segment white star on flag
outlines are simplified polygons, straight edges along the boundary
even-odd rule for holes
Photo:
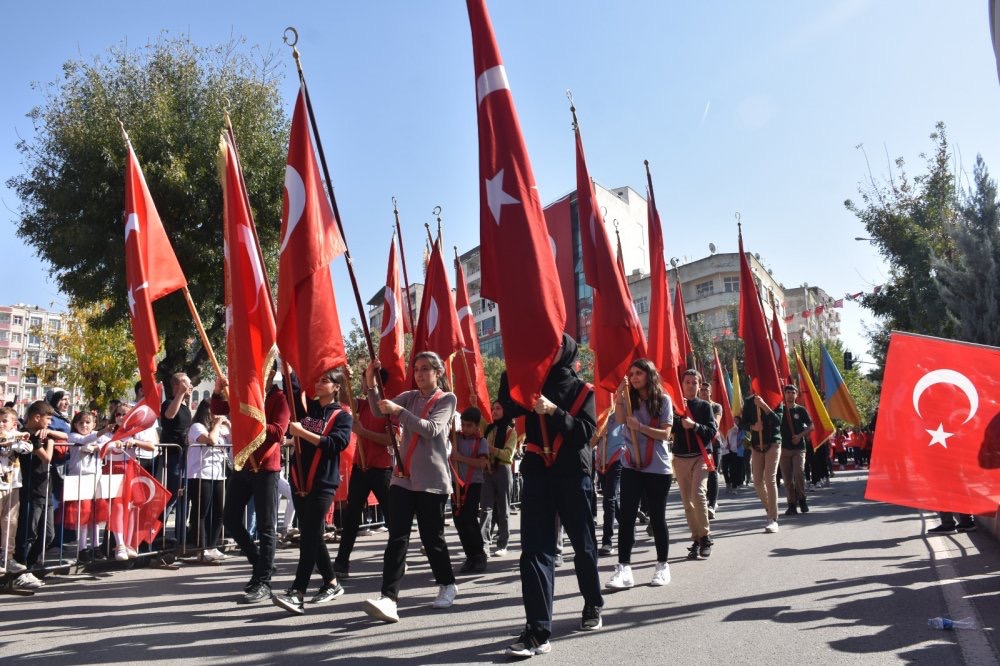
[[[500,209],[503,204],[521,203],[503,191],[503,185],[504,169],[500,169],[498,173],[491,179],[486,179],[486,190],[488,205],[495,222],[499,227],[500,221]]]
[[[140,224],[138,215],[136,213],[132,213],[128,215],[125,231],[125,238],[127,243],[128,237],[130,232],[134,232],[138,234],[140,230]]]
[[[136,302],[135,297],[134,297],[137,292],[148,287],[148,281],[143,283],[134,289],[129,289],[128,294],[128,300],[131,313],[134,318],[134,306]]]
[[[943,430],[943,423],[939,425],[937,430],[925,430],[931,436],[931,440],[928,446],[932,446],[939,443],[942,447],[947,449],[947,445],[946,440],[954,434]]]

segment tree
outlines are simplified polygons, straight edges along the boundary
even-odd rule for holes
[[[981,156],[977,156],[974,172],[974,190],[966,195],[957,222],[951,233],[955,248],[950,261],[940,256],[933,264],[934,278],[956,337],[966,341],[1000,347],[1000,207],[996,182],[992,180]]]
[[[247,46],[242,39],[211,47],[196,46],[188,38],[163,36],[141,48],[115,47],[89,62],[80,60],[65,62],[61,80],[36,86],[44,101],[29,112],[35,136],[18,142],[24,171],[6,182],[21,199],[17,232],[51,267],[50,272],[69,301],[82,305],[108,302],[109,306],[90,325],[110,328],[127,319],[123,227],[125,145],[116,119],[120,118],[128,130],[153,197],[214,347],[222,355],[224,348],[224,308],[222,268],[222,197],[216,169],[216,152],[225,109],[229,108],[265,259],[275,277],[288,125],[278,88],[280,80],[272,55]],[[166,355],[159,366],[161,377],[182,368],[197,382],[207,355],[202,347],[189,348],[197,338],[182,295],[173,294],[156,303],[155,313],[160,334],[165,338]]]
[[[879,387],[874,381],[861,373],[857,366],[849,370],[844,370],[844,356],[845,350],[842,340],[834,339],[823,342],[843,379],[848,390],[854,400],[863,424],[870,423],[879,402]],[[820,341],[810,340],[803,345],[804,350],[803,361],[817,388],[822,394],[824,389],[821,378],[822,374],[822,365],[820,347]],[[791,350],[790,359],[793,374],[797,375],[797,369],[794,359],[795,350]],[[803,352],[801,347],[798,351]]]
[[[954,322],[944,315],[945,304],[934,278],[935,258],[951,259],[955,246],[952,234],[958,218],[958,200],[955,190],[955,179],[950,167],[951,157],[943,123],[938,123],[930,138],[936,143],[932,156],[921,154],[927,164],[927,173],[911,178],[906,174],[903,158],[898,158],[887,182],[876,182],[869,172],[869,185],[860,188],[861,205],[847,199],[844,206],[861,220],[874,245],[889,264],[890,280],[874,292],[862,297],[861,304],[880,318],[880,324],[869,332],[880,370],[875,374],[880,377],[888,342],[888,331],[899,330],[950,338],[954,330]]]
[[[100,304],[91,305],[71,307],[66,323],[60,330],[33,329],[32,333],[43,340],[42,348],[57,349],[61,353],[32,361],[26,368],[26,373],[40,377],[45,384],[54,385],[60,383],[82,389],[86,398],[102,413],[107,410],[110,399],[123,399],[137,378],[135,351],[128,322],[121,322],[109,327],[94,324],[104,316],[104,306]]]

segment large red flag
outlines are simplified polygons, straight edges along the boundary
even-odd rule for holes
[[[161,518],[172,494],[147,472],[133,459],[129,459],[126,466],[122,489],[122,498],[128,503],[125,508],[126,530],[128,545],[137,550],[142,543],[152,544],[162,525]],[[114,502],[123,501],[115,498]]]
[[[266,433],[264,377],[275,356],[276,326],[265,266],[262,262],[253,218],[238,156],[230,134],[226,131],[220,140],[218,161],[224,201],[224,265],[227,337],[227,366],[234,465],[238,471],[264,441]]]
[[[616,390],[632,361],[645,354],[641,325],[637,318],[629,290],[618,267],[596,198],[587,167],[579,127],[575,129],[578,218],[582,248],[585,282],[593,288],[590,345],[595,357],[594,379],[597,386],[611,392]]]
[[[391,243],[388,263],[383,307],[378,356],[381,366],[388,374],[389,395],[395,395],[403,390],[406,373],[404,338],[407,306],[407,302],[403,300],[396,251],[395,235]]]
[[[414,360],[417,354],[424,351],[433,351],[446,361],[455,353],[463,349],[464,341],[442,254],[440,242],[435,242],[430,256],[416,329],[413,339],[409,372],[409,386],[415,387],[413,373]]]
[[[281,242],[279,250],[279,282],[277,324],[277,343],[283,358],[298,374],[304,391],[310,392],[323,371],[347,363],[329,266],[331,261],[344,252],[345,248],[322,183],[309,132],[309,122],[303,91],[300,90],[293,114],[285,179]]]
[[[152,310],[152,302],[186,286],[187,282],[178,263],[152,199],[132,145],[127,141],[127,155],[125,191],[125,251],[128,298],[135,347],[144,397],[130,412],[123,426],[115,433],[115,439],[125,439],[152,426],[160,414],[161,392],[155,378],[156,366],[155,358],[159,350],[158,332]]]
[[[1000,348],[894,332],[891,336],[886,361],[867,488],[865,498],[928,510],[994,515],[1000,502]]]
[[[685,404],[680,386],[679,371],[683,364],[681,358],[674,322],[666,268],[661,224],[656,205],[652,182],[647,163],[648,198],[648,230],[650,261],[650,282],[649,321],[647,338],[648,356],[659,371],[664,389],[670,396],[676,412],[684,414]]]
[[[773,353],[777,369],[779,373],[779,379],[783,382],[790,382],[791,374],[790,365],[784,341],[778,321],[777,309],[772,298],[771,340]]]
[[[725,437],[734,424],[733,412],[731,402],[724,375],[724,370],[721,365],[717,349],[713,348],[714,355],[713,368],[713,372],[711,380],[711,388],[713,401],[720,403],[722,410],[722,417],[720,425],[720,434]]]
[[[688,368],[698,369],[690,337],[681,283],[678,277],[675,283],[675,288],[672,313],[674,317],[674,326],[677,336],[681,363],[680,368],[682,372]]]
[[[463,349],[458,353],[465,356],[464,363],[460,355],[456,355],[453,365],[454,379],[454,389],[459,410],[469,406],[477,406],[486,422],[492,422],[490,400],[481,353],[479,347],[475,321],[472,312],[463,268],[460,261],[456,260],[456,295],[455,302],[460,329],[464,340]]]
[[[467,0],[472,35],[478,114],[480,160],[481,246],[482,295],[498,304],[503,346],[511,397],[526,408],[532,406],[560,349],[567,316],[561,288],[540,199],[507,79],[484,0]]]
[[[761,304],[756,284],[744,251],[741,230],[739,236],[740,279],[739,318],[738,335],[743,339],[745,348],[744,369],[750,379],[753,392],[760,395],[768,405],[774,408],[781,402],[783,395],[774,357],[767,330],[767,323]]]

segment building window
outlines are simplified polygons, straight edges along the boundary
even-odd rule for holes
[[[15,378],[18,377],[19,373],[19,369],[15,367],[10,367],[8,373],[9,377]]]
[[[17,387],[15,386],[8,386],[7,391],[7,395],[11,397],[15,397],[17,393]]]
[[[496,316],[492,316],[477,323],[477,336],[480,337],[491,335],[496,332]]]
[[[11,315],[8,313],[0,313],[0,325],[5,325],[11,323]]]
[[[40,346],[41,341],[39,336],[33,334],[29,334],[28,339],[28,345],[33,346]]]
[[[28,400],[33,401],[37,399],[38,391],[37,387],[33,387],[25,390],[25,396]]]
[[[11,350],[10,355],[10,359],[13,360],[18,360],[20,357],[20,353],[22,353],[18,350]]]
[[[649,312],[649,302],[647,296],[643,296],[639,298],[634,300],[633,303],[637,314],[641,314]]]
[[[21,333],[12,333],[10,337],[11,342],[18,344],[22,342],[23,338]],[[0,335],[2,335],[2,332],[0,332]],[[4,338],[0,338],[1,341]]]
[[[0,342],[6,342],[10,340],[11,336],[9,332],[7,331],[0,331]]]
[[[49,330],[53,331],[57,331],[61,330],[61,324],[60,320],[56,319],[49,319]]]
[[[714,281],[706,281],[696,285],[696,293],[697,297],[703,297],[708,296],[714,293]]]
[[[33,327],[39,327],[39,329],[42,325],[42,321],[41,317],[31,317],[30,320],[30,326]]]
[[[497,358],[503,358],[502,338],[498,335],[497,335],[486,340],[480,341],[480,350],[482,355]]]
[[[22,326],[23,324],[23,317],[18,315],[14,315],[12,318],[12,324],[15,326]]]
[[[728,276],[723,278],[724,292],[731,293],[739,293],[739,276]]]

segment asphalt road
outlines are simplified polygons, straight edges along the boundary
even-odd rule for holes
[[[553,652],[531,661],[545,663],[604,664],[676,662],[688,666],[703,664],[975,664],[1000,663],[996,631],[1000,618],[1000,545],[986,532],[927,538],[926,529],[937,524],[935,515],[863,500],[865,472],[840,472],[831,487],[811,493],[811,514],[782,519],[780,534],[763,534],[763,514],[752,491],[721,496],[719,514],[713,525],[716,546],[709,561],[686,561],[688,538],[674,488],[669,499],[672,583],[662,588],[648,587],[654,559],[651,539],[642,534],[632,558],[637,587],[605,596],[604,629],[589,634],[577,630],[582,606],[570,560],[557,574]],[[491,560],[487,574],[459,577],[459,595],[453,609],[438,612],[429,607],[436,590],[415,536],[400,598],[400,623],[386,626],[361,613],[361,601],[378,593],[384,535],[360,538],[345,596],[295,618],[269,604],[246,606],[235,603],[250,569],[238,556],[218,566],[185,565],[177,570],[118,570],[97,580],[50,582],[32,598],[0,596],[0,655],[6,663],[58,664],[181,663],[244,664],[343,662],[481,663],[507,662],[501,653],[520,631],[523,620],[517,569],[517,531],[508,557]],[[928,629],[928,617],[972,617],[979,628],[967,632]],[[291,581],[297,550],[279,550],[277,591]],[[616,558],[601,558],[602,580],[607,581]],[[449,545],[455,562],[458,537],[448,528]]]

